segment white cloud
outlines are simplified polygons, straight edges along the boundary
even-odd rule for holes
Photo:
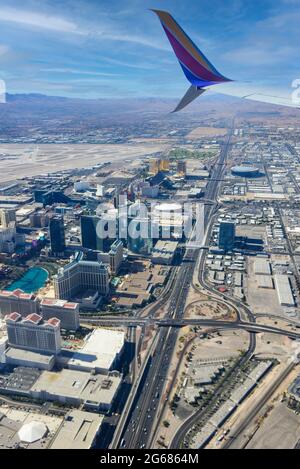
[[[153,40],[141,35],[131,35],[126,33],[122,33],[116,34],[112,31],[106,30],[108,31],[94,33],[103,39],[106,40],[121,42],[133,43],[163,51],[170,51],[170,47],[159,42],[153,41]]]
[[[42,69],[41,72],[50,73],[56,73],[82,75],[96,76],[111,77],[115,77],[120,76],[119,74],[102,72],[83,70],[68,68],[45,68],[47,69]]]
[[[72,22],[59,17],[22,10],[10,8],[1,8],[0,13],[0,22],[10,22],[20,24],[26,26],[31,26],[44,29],[69,33],[82,34],[82,33],[76,24]]]
[[[35,28],[64,33],[73,34],[96,38],[109,41],[124,42],[136,44],[160,50],[169,51],[169,47],[163,42],[158,42],[141,34],[131,34],[127,32],[121,32],[119,24],[98,24],[95,26],[88,25],[87,27],[82,27],[72,21],[59,17],[36,12],[10,8],[2,8],[0,11],[0,22],[8,22],[27,27],[31,27]],[[120,31],[119,33],[115,31]]]
[[[116,65],[120,65],[121,67],[125,67],[137,69],[148,70],[153,70],[153,64],[149,63],[146,63],[142,62],[142,63],[134,61],[132,62],[124,61],[108,57],[101,57],[101,60],[110,64]]]
[[[289,58],[294,52],[293,48],[285,47],[275,49],[266,47],[265,50],[262,45],[259,48],[257,44],[256,46],[247,46],[236,49],[228,52],[224,54],[225,59],[231,62],[235,62],[240,64],[251,65],[257,66],[262,65],[266,66],[280,63],[284,60]]]
[[[2,56],[8,53],[9,51],[9,47],[5,45],[0,44],[0,56]]]

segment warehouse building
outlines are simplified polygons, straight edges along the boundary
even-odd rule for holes
[[[288,276],[284,275],[275,275],[275,284],[278,297],[279,304],[282,306],[293,307],[295,306],[295,300],[292,292],[290,280]]]
[[[238,288],[242,288],[243,284],[243,277],[242,273],[238,272],[237,271],[234,275],[234,286]]]
[[[271,275],[271,269],[270,262],[267,260],[262,258],[258,258],[255,260],[254,267],[254,271],[256,275]]]
[[[258,288],[267,289],[274,289],[273,280],[273,279],[271,276],[267,275],[257,275],[256,280],[257,280]]]

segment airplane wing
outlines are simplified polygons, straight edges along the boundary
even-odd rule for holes
[[[232,81],[225,77],[219,72],[199,49],[175,20],[168,12],[157,10],[152,10],[159,18],[165,33],[181,66],[188,81],[194,86],[202,88],[206,86],[211,86],[220,83],[228,82]]]
[[[245,86],[241,83],[235,82],[227,78],[220,73],[200,50],[175,20],[168,12],[159,10],[151,10],[158,16],[167,37],[187,79],[192,85],[173,112],[177,112],[181,110],[206,91],[213,87],[215,92],[227,95],[265,103],[296,108],[300,108],[300,92],[291,88],[282,93],[282,90],[274,90],[265,87],[262,89],[252,85]]]
[[[229,83],[225,85],[221,85],[217,88],[211,89],[211,91],[229,96],[263,103],[270,104],[298,109],[300,108],[300,95],[298,90],[291,88],[279,89],[272,86],[258,86],[253,84],[244,85],[237,82]]]
[[[186,93],[180,102],[174,110],[173,113],[180,111],[183,109],[189,104],[206,91],[204,88],[198,88],[194,86],[191,85],[191,86]]]

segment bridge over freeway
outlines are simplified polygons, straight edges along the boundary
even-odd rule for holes
[[[180,319],[168,318],[164,319],[128,317],[107,317],[99,318],[87,318],[85,319],[81,318],[81,323],[92,323],[98,325],[136,327],[138,326],[155,325],[160,328],[165,327],[179,328],[187,326],[211,327],[217,329],[242,329],[250,332],[259,333],[266,332],[285,336],[296,340],[300,339],[300,332],[291,331],[270,326],[242,321],[222,321],[207,319]]]

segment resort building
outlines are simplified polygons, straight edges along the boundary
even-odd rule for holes
[[[47,321],[43,321],[42,317],[37,314],[31,314],[24,319],[19,313],[12,313],[6,317],[6,321],[8,340],[10,346],[27,350],[58,354],[61,349],[60,321],[56,318],[52,318]]]
[[[46,298],[41,301],[40,308],[41,314],[44,320],[48,320],[54,317],[60,320],[62,329],[70,330],[75,331],[80,327],[79,318],[79,303],[68,302],[67,300],[54,299],[50,299]]]
[[[5,290],[0,291],[0,314],[3,316],[15,312],[19,313],[23,317],[24,317],[34,313],[37,314],[39,313],[39,303],[38,299],[34,294],[26,293],[19,289],[13,291],[9,291]]]
[[[109,275],[107,267],[102,262],[96,261],[89,261],[83,260],[83,253],[78,252],[73,260],[65,267],[60,269],[57,275],[53,277],[54,283],[55,296],[57,299],[72,300],[77,299],[79,303],[83,304],[88,307],[95,307],[99,302],[100,296],[107,296],[109,292]],[[85,298],[82,297],[83,294]]]

